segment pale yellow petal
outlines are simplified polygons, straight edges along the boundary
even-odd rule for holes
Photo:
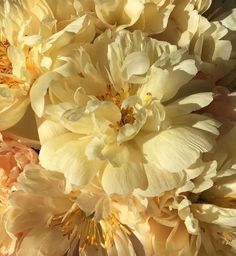
[[[66,133],[50,140],[46,143],[42,145],[39,157],[41,165],[47,169],[62,172],[65,176],[72,184],[81,185],[87,184],[96,174],[98,172],[102,169],[103,163],[102,161],[92,160],[88,160],[85,154],[85,148],[92,138],[88,136],[82,137],[75,134],[70,133]]]
[[[206,133],[200,130],[188,127],[178,127],[169,129],[162,132],[157,135],[152,137],[149,135],[137,138],[137,140],[142,147],[146,158],[150,161],[152,161],[165,170],[172,172],[177,172],[189,167],[191,165],[200,157],[201,153],[210,151],[213,146],[213,142],[211,137]]]
[[[120,166],[116,167],[109,163],[106,167],[103,173],[102,178],[102,184],[105,191],[109,194],[115,194],[113,193],[122,194],[126,194],[133,191],[135,188],[139,188],[144,189],[147,187],[147,179],[142,161],[140,154],[136,149],[131,147],[127,147],[128,153],[127,157],[123,163]]]

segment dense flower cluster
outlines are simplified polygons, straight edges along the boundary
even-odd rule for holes
[[[236,255],[236,5],[235,0],[18,0],[2,0],[0,6],[0,256],[191,256]]]

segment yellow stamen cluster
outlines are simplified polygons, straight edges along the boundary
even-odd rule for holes
[[[52,228],[56,228],[62,232],[63,236],[67,236],[71,241],[71,243],[75,243],[77,248],[80,253],[86,251],[91,245],[98,250],[104,248],[104,249],[109,248],[114,245],[114,238],[118,229],[123,232],[130,236],[131,234],[130,230],[120,223],[117,217],[113,213],[107,218],[98,222],[94,221],[93,215],[87,216],[75,203],[71,209],[67,212],[53,216],[49,219],[48,223],[48,227]]]
[[[107,88],[105,95],[99,96],[97,98],[102,101],[110,101],[112,102],[120,108],[121,112],[121,118],[119,122],[118,121],[116,125],[111,124],[113,125],[110,126],[116,130],[120,130],[118,129],[128,123],[132,125],[135,121],[135,117],[134,108],[132,107],[123,108],[121,107],[122,103],[122,101],[130,95],[130,86],[126,91],[122,88],[122,93],[116,92],[115,93],[111,85],[108,85]]]
[[[230,232],[225,231],[221,232],[217,232],[217,233],[220,237],[221,241],[222,239],[223,244],[227,245],[231,243],[232,241],[236,239],[236,235],[235,235]]]
[[[7,74],[11,74],[12,72],[12,65],[9,59],[8,58],[7,54],[7,50],[9,46],[9,45],[8,41],[4,40],[6,41],[1,41],[0,44],[0,73]]]
[[[80,253],[89,248],[87,247],[93,246],[96,248],[100,248],[102,241],[102,232],[99,223],[95,222],[92,215],[88,217],[77,205],[73,205],[70,211],[51,217],[48,222],[48,226],[59,229],[63,234],[63,236],[66,236],[78,245],[78,249]]]
[[[123,107],[121,110],[121,119],[119,123],[120,128],[121,127],[126,124],[129,123],[129,124],[133,124],[135,122],[134,109],[133,107],[128,107],[124,109]]]
[[[5,40],[0,42],[0,84],[5,84],[9,86],[10,87],[15,87],[23,83],[24,82],[16,78],[12,75],[12,65],[7,55],[7,50],[9,46],[9,42]]]
[[[114,238],[116,235],[117,230],[119,229],[125,233],[129,236],[131,235],[131,233],[129,229],[127,228],[122,224],[120,222],[117,217],[113,214],[112,214],[105,220],[103,220],[100,222],[102,227],[104,242],[103,247],[105,248],[109,248],[113,246],[114,244]]]
[[[115,92],[114,93],[113,89],[111,85],[108,85],[107,88],[107,90],[104,95],[98,96],[97,97],[99,100],[104,101],[110,101],[112,102],[120,108],[121,106],[122,101],[124,98],[123,93]]]

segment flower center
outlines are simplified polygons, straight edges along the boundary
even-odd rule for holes
[[[133,107],[122,108],[122,103],[126,98],[130,96],[130,93],[131,89],[129,86],[126,91],[124,88],[120,89],[123,91],[119,92],[114,92],[114,91],[111,85],[107,85],[107,90],[105,94],[101,96],[97,96],[98,99],[102,101],[110,101],[112,102],[120,109],[121,113],[121,118],[119,122],[118,121],[116,125],[111,125],[111,127],[117,130],[126,124],[133,124],[135,121],[135,112]]]
[[[131,235],[131,234],[130,230],[120,223],[116,216],[113,214],[112,214],[105,220],[101,220],[100,223],[102,228],[104,241],[103,247],[105,248],[109,248],[114,246],[114,237],[117,236],[116,232],[118,228],[120,230],[129,236]]]
[[[13,87],[14,87],[24,83],[20,80],[16,78],[12,75],[12,71],[13,71],[12,65],[7,55],[7,50],[10,44],[9,43],[7,40],[3,40],[5,41],[0,41],[0,84],[5,84],[9,86],[10,88]]]
[[[107,85],[107,89],[104,95],[98,96],[97,97],[99,100],[104,101],[110,101],[112,102],[120,108],[123,100],[125,97],[123,88],[122,91],[123,91],[122,93],[116,92],[115,93],[111,85]]]
[[[62,232],[63,236],[67,236],[71,240],[71,244],[70,248],[77,248],[80,254],[85,251],[91,246],[95,247],[97,250],[101,249],[105,249],[110,247],[114,245],[114,238],[116,234],[117,228],[128,235],[132,234],[125,226],[118,221],[118,220],[113,213],[107,218],[98,222],[94,221],[93,214],[88,216],[81,210],[77,204],[73,204],[69,211],[61,214],[55,215],[48,220],[48,228],[56,228]]]
[[[124,109],[123,107],[121,110],[121,119],[119,123],[120,128],[121,127],[126,124],[129,123],[129,124],[133,124],[135,122],[135,118],[134,109],[133,107],[128,107]]]
[[[79,251],[81,252],[85,250],[90,246],[99,246],[101,243],[101,232],[100,225],[94,221],[93,216],[86,216],[84,212],[77,206],[79,205],[74,204],[71,209],[67,212],[60,214],[56,215],[49,219],[47,226],[57,228],[63,233],[63,236],[67,236],[70,239],[72,239],[72,243],[78,243]]]
[[[0,72],[6,74],[11,74],[12,72],[12,67],[11,63],[8,58],[7,55],[7,49],[9,46],[9,42],[5,40],[5,41],[0,42]]]

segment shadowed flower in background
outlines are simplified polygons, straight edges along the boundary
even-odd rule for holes
[[[24,173],[19,177],[17,189],[10,197],[10,205],[5,216],[5,226],[7,231],[14,236],[18,238],[19,243],[17,255],[21,256],[28,255],[66,256],[79,255],[97,256],[116,255],[125,255],[130,256],[138,254],[142,245],[133,239],[135,236],[130,228],[120,222],[116,215],[116,210],[111,208],[106,216],[101,219],[94,218],[94,214],[100,215],[98,211],[104,211],[98,208],[91,214],[86,215],[86,207],[82,210],[79,206],[81,202],[81,193],[76,187],[72,187],[68,184],[61,173],[48,171],[36,165],[31,165],[26,168]],[[80,198],[77,203],[78,195]]]
[[[236,124],[236,94],[235,92],[231,93],[227,88],[218,86],[213,89],[214,97],[213,95],[213,100],[210,104],[210,105],[203,109],[202,112],[208,113],[212,113],[213,117],[225,124],[227,123],[232,124],[230,125]]]

